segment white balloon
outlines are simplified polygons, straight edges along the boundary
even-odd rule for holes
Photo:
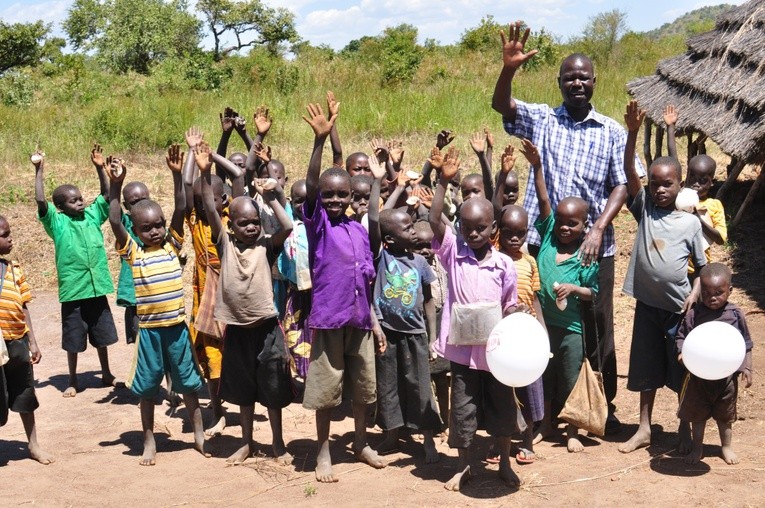
[[[677,210],[686,211],[692,213],[697,205],[699,204],[698,192],[690,188],[686,187],[679,191],[675,201],[675,206]]]
[[[548,363],[550,355],[549,338],[544,328],[537,319],[530,315],[522,312],[516,312],[502,319],[493,329],[488,340],[486,350],[486,358],[489,369],[496,379],[507,386],[518,387],[526,386],[537,380],[543,373]]]
[[[708,380],[717,380],[726,378],[738,370],[744,360],[746,352],[745,340],[739,331],[732,325],[717,321],[712,321],[697,326],[687,335],[682,348],[682,360],[687,369],[697,377]]]

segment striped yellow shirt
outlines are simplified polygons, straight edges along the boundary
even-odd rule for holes
[[[540,283],[539,274],[536,261],[531,255],[523,253],[521,258],[517,259],[513,259],[513,261],[517,276],[517,292],[518,302],[526,304],[531,310],[532,314],[535,315],[533,308],[533,303],[536,295],[535,294],[540,288]]]
[[[181,267],[177,255],[184,239],[171,229],[167,239],[161,247],[141,247],[129,237],[125,246],[117,252],[131,265],[136,294],[136,303],[140,328],[155,328],[172,326],[185,321],[185,307]]]
[[[6,264],[6,272],[2,282],[2,291],[0,295],[0,327],[3,337],[6,341],[22,339],[29,330],[26,323],[24,312],[24,305],[32,300],[30,290],[19,264],[15,261],[0,260],[1,263]]]

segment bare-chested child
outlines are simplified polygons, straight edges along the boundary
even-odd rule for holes
[[[736,464],[740,461],[732,448],[732,425],[737,419],[738,378],[741,377],[747,389],[752,385],[752,349],[753,345],[744,314],[740,308],[728,301],[732,287],[730,269],[722,263],[710,263],[703,268],[700,275],[701,299],[688,311],[679,327],[675,339],[680,362],[683,344],[689,333],[698,326],[711,321],[718,321],[731,325],[740,332],[745,344],[746,352],[744,361],[736,372],[726,378],[715,380],[704,380],[690,373],[686,374],[680,396],[678,416],[681,420],[690,422],[692,427],[692,448],[685,460],[691,464],[698,463],[703,457],[703,439],[707,420],[714,417],[720,436],[722,457],[727,464]]]
[[[47,233],[54,242],[62,325],[62,347],[67,353],[69,375],[68,386],[63,393],[63,397],[75,397],[78,391],[77,368],[78,354],[85,351],[88,341],[97,350],[102,372],[102,381],[105,386],[115,386],[115,378],[110,371],[107,347],[117,342],[117,334],[110,307],[106,295],[115,291],[109,269],[101,226],[108,216],[109,206],[107,199],[109,188],[104,168],[105,164],[100,145],[95,145],[91,152],[91,160],[98,174],[101,192],[92,204],[85,208],[81,191],[74,185],[64,184],[53,190],[52,205],[45,200],[44,181],[44,154],[38,151],[35,166],[35,197],[37,204],[38,217]]]
[[[375,273],[368,234],[360,224],[347,218],[346,211],[351,201],[350,178],[345,170],[333,167],[320,175],[322,150],[337,115],[325,117],[319,105],[308,105],[308,117],[304,117],[314,131],[314,145],[306,177],[307,198],[302,208],[312,263],[313,302],[307,325],[314,333],[303,404],[307,409],[316,410],[318,445],[316,477],[319,482],[337,482],[338,478],[333,471],[329,445],[329,435],[332,409],[341,403],[344,384],[351,395],[355,427],[353,450],[357,459],[376,468],[386,467],[386,463],[366,442],[366,415],[368,405],[376,401],[375,352],[382,353],[385,349],[385,339],[371,309],[371,286]]]
[[[8,405],[7,409],[19,413],[28,441],[28,449],[31,458],[45,465],[53,463],[55,459],[38,445],[36,430],[35,411],[39,406],[34,387],[33,365],[39,363],[42,356],[36,341],[27,304],[31,301],[31,293],[24,274],[18,262],[5,259],[10,253],[13,247],[10,224],[5,217],[0,217],[0,340],[3,340],[8,354],[6,364],[0,363],[0,385],[4,380],[4,385],[0,387],[4,400]],[[0,424],[4,423],[4,414],[0,414]]]
[[[181,268],[178,257],[183,239],[185,200],[182,178],[183,154],[177,144],[168,149],[167,162],[173,176],[175,206],[168,232],[162,208],[154,201],[147,199],[136,203],[131,210],[134,232],[143,244],[143,248],[132,240],[121,221],[120,192],[127,171],[123,161],[110,157],[108,161],[111,183],[109,193],[110,202],[109,221],[116,240],[117,251],[131,265],[136,291],[136,299],[139,329],[133,366],[126,385],[139,397],[144,446],[139,465],[154,466],[156,458],[156,444],[154,436],[154,399],[164,375],[169,372],[174,390],[182,396],[191,421],[194,435],[194,448],[208,458],[204,448],[204,431],[197,393],[203,383],[191,346],[191,341],[185,319],[185,308]]]

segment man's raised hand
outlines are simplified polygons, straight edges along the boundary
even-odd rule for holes
[[[528,52],[524,52],[525,46],[531,30],[528,28],[523,29],[523,24],[520,20],[509,24],[507,38],[504,31],[500,31],[500,35],[502,43],[503,64],[506,67],[516,70],[533,56],[539,51],[535,49]]]

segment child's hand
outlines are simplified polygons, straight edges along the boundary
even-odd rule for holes
[[[375,345],[376,353],[378,356],[383,354],[387,348],[387,344],[386,337],[380,325],[376,323],[373,326],[372,333],[375,340]]]
[[[438,147],[433,147],[428,161],[435,170],[440,171],[443,165],[444,160],[441,152]]]
[[[330,117],[338,115],[339,111],[340,102],[337,101],[332,91],[327,91],[327,101],[328,113]]]
[[[221,127],[224,133],[226,132],[230,133],[235,127],[235,121],[238,114],[229,107],[224,108],[224,112],[219,114],[220,118]]]
[[[200,144],[203,140],[203,134],[201,130],[197,126],[193,126],[185,132],[185,137],[188,147],[192,150]]]
[[[486,142],[487,150],[493,149],[494,144],[494,140],[493,136],[489,130],[487,129],[489,128],[484,128],[484,133]]]
[[[335,121],[337,116],[331,116],[328,120],[324,115],[320,105],[318,103],[314,104],[307,104],[307,110],[310,117],[303,116],[303,118],[312,128],[316,137],[324,137],[328,136]]]
[[[252,184],[256,191],[262,196],[267,192],[275,190],[279,185],[277,180],[272,178],[256,178],[252,180]]]
[[[388,150],[387,146],[382,139],[373,138],[370,143],[373,152],[377,159],[381,163],[385,163],[389,160],[390,154]]]
[[[271,147],[267,145],[263,145],[262,143],[258,143],[253,147],[253,151],[256,156],[265,163],[271,162]]]
[[[501,157],[501,174],[506,175],[513,169],[516,159],[515,150],[512,145],[508,145],[505,149]]]
[[[674,105],[670,104],[665,107],[663,114],[663,118],[667,127],[675,125],[677,121],[678,117],[676,109]]]
[[[209,172],[212,166],[213,162],[212,156],[211,152],[210,147],[206,142],[202,141],[199,145],[195,146],[194,153],[196,163],[201,173]]]
[[[454,138],[452,131],[446,129],[441,131],[437,134],[436,147],[440,150],[452,142]]]
[[[38,146],[35,151],[30,157],[30,161],[32,162],[35,167],[36,171],[37,171],[43,168],[44,164],[45,153],[41,151]]]
[[[535,49],[525,53],[524,52],[526,42],[530,33],[530,29],[526,28],[521,36],[522,26],[521,20],[509,25],[507,39],[504,31],[500,31],[502,46],[503,63],[505,67],[516,70],[521,67],[521,65],[533,57],[539,51]]]
[[[267,134],[271,127],[273,119],[269,114],[269,109],[264,105],[260,105],[256,110],[254,114],[254,121],[257,131],[257,133],[263,137]]]
[[[459,151],[452,147],[451,146],[443,160],[443,164],[441,168],[441,178],[447,181],[452,180],[459,170]]]
[[[683,362],[682,353],[679,353],[678,356],[678,363],[682,364]]]
[[[428,187],[418,185],[412,189],[411,195],[419,198],[421,204],[422,204],[429,209],[431,208],[434,195],[432,189]]]
[[[107,156],[105,163],[108,169],[107,173],[112,183],[120,183],[125,180],[126,172],[126,166],[123,160],[113,156]]]
[[[744,383],[744,387],[749,389],[752,385],[753,379],[753,375],[751,370],[747,368],[744,369],[744,370],[740,372],[740,375]]]
[[[375,157],[370,157],[368,161],[370,169],[375,180],[380,180],[384,178],[386,173],[386,169],[384,165]]]
[[[166,157],[166,164],[170,170],[176,173],[181,173],[183,168],[184,163],[184,159],[185,153],[180,150],[180,145],[176,143],[168,147],[168,151]]]
[[[578,286],[568,283],[562,283],[554,287],[554,291],[556,295],[556,300],[561,300],[565,299],[574,292],[575,292]]]
[[[35,340],[31,340],[29,344],[30,358],[30,363],[34,365],[39,363],[42,357],[41,353],[37,344]]]
[[[526,139],[521,139],[522,146],[520,150],[525,157],[533,168],[537,169],[541,169],[541,160],[539,151],[535,145],[530,141]]]
[[[624,117],[625,122],[628,131],[633,132],[638,131],[645,117],[645,111],[638,108],[638,104],[635,100],[631,100],[627,105]]]
[[[483,133],[479,131],[472,134],[470,138],[470,144],[474,152],[479,156],[484,153],[485,149],[485,138]]]
[[[94,165],[98,168],[102,168],[105,164],[105,160],[102,153],[102,146],[96,143],[91,151],[91,160]]]
[[[401,162],[402,162],[405,150],[401,141],[399,140],[394,140],[388,144],[388,149],[390,156],[391,163],[395,166],[400,166]]]
[[[518,304],[513,312],[519,312],[531,315],[533,314],[533,311],[531,307],[524,303],[518,303]]]

